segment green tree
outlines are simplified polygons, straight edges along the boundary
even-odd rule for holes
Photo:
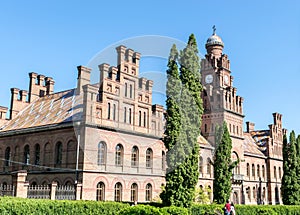
[[[167,165],[168,167],[166,177],[166,185],[164,190],[160,196],[162,200],[165,205],[176,205],[176,199],[178,199],[178,195],[182,189],[181,185],[182,181],[178,164],[177,163],[176,155],[177,150],[174,148],[178,142],[181,128],[181,120],[180,107],[179,103],[181,94],[181,84],[177,62],[178,58],[178,53],[177,49],[174,44],[171,49],[169,58],[168,63],[166,92],[167,96],[166,105],[167,108],[166,113],[166,126],[165,135],[163,141],[168,151],[167,156]]]
[[[284,204],[289,205],[296,205],[300,203],[299,194],[300,187],[297,172],[298,168],[298,162],[297,151],[296,147],[297,143],[294,130],[290,134],[289,143],[287,143],[287,139],[285,135],[283,141],[283,168],[284,172],[282,182],[282,199]]]
[[[198,56],[197,44],[194,35],[190,35],[187,46],[180,52],[180,75],[179,77],[177,59],[178,53],[175,46],[172,47],[169,59],[167,72],[168,76],[167,87],[167,99],[166,103],[167,107],[166,126],[164,141],[165,145],[168,150],[167,158],[168,168],[166,176],[166,183],[165,190],[161,195],[164,204],[185,207],[189,207],[195,199],[195,188],[199,177],[198,164],[199,152],[200,148],[197,139],[200,134],[201,117],[203,112],[202,101],[200,95],[202,88],[200,81],[200,60]]]
[[[232,162],[231,158],[232,142],[227,126],[225,121],[222,126],[217,126],[216,129],[215,139],[216,149],[213,162],[214,168],[214,176],[213,187],[214,201],[218,204],[223,204],[230,198],[231,189],[232,169],[236,166],[238,161]]]

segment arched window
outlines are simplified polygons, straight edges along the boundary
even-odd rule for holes
[[[282,177],[281,172],[281,168],[280,166],[278,170],[279,174],[279,179],[281,180]]]
[[[153,162],[153,152],[151,148],[148,148],[146,151],[146,168],[152,168]]]
[[[253,195],[254,201],[256,198],[256,189],[257,188],[253,187]]]
[[[142,119],[142,114],[140,110],[139,112],[139,126],[142,126],[142,120],[141,117]]]
[[[34,164],[36,165],[40,165],[40,146],[41,145],[37,144],[35,146],[35,160]]]
[[[104,201],[105,199],[105,184],[103,182],[99,182],[97,185],[96,200],[99,201]]]
[[[132,110],[133,109],[129,108],[129,124],[133,123],[132,122]]]
[[[257,177],[258,177],[262,176],[260,174],[260,167],[261,166],[257,165]]]
[[[56,144],[55,153],[56,157],[55,155],[55,162],[56,166],[60,166],[62,163],[62,144],[61,142],[57,142]]]
[[[102,141],[98,144],[98,165],[105,165],[106,163],[106,143]]]
[[[130,198],[132,202],[138,201],[138,185],[135,183],[134,182],[131,186],[131,198]]]
[[[113,120],[116,120],[116,104],[113,104]]]
[[[27,165],[30,163],[30,150],[29,145],[26,145],[24,148],[24,164]]]
[[[67,163],[67,167],[71,168],[75,168],[76,162],[76,151],[77,145],[75,141],[71,140],[70,140],[67,145],[67,160],[66,158]]]
[[[107,118],[110,119],[111,113],[111,103],[108,103],[108,108],[107,112],[108,110],[108,114]]]
[[[203,160],[202,156],[200,156],[199,161],[199,171],[202,176],[203,173]]]
[[[209,157],[207,160],[207,173],[210,177],[211,175],[211,162]]]
[[[265,178],[265,168],[263,164],[262,167],[262,177]]]
[[[127,97],[127,91],[128,85],[129,84],[125,83],[125,97]]]
[[[122,184],[119,182],[115,184],[115,188],[114,193],[115,193],[114,197],[114,201],[120,202],[121,200],[122,202]]]
[[[152,199],[152,186],[149,182],[146,186],[145,201],[151,201]]]
[[[247,195],[250,202],[251,202],[251,188],[249,187],[247,187],[246,190]]]
[[[130,98],[132,98],[133,92],[133,87],[131,83],[130,85]]]
[[[50,161],[51,153],[50,143],[46,143],[44,147],[44,164],[45,166],[49,166],[50,165]]]
[[[146,116],[146,112],[144,112],[144,127],[146,127],[146,120],[147,120]]]
[[[275,167],[274,165],[274,177],[276,180],[277,176],[276,165]]]
[[[255,166],[256,165],[252,164],[252,175],[255,179]]]
[[[204,131],[206,134],[207,130],[207,124],[204,124]]]
[[[119,143],[116,147],[115,152],[115,165],[118,166],[122,166],[123,164],[123,152],[124,150],[122,145],[120,144]]]
[[[231,154],[231,159],[234,163],[235,162],[239,160],[238,155],[235,151]],[[239,161],[233,170],[233,174],[239,174],[240,172],[240,168]]]
[[[127,119],[126,121],[127,115],[127,109],[128,108],[124,107],[124,123],[126,123]]]
[[[11,151],[10,147],[7,147],[5,151],[5,166],[10,166],[11,164]]]
[[[249,178],[250,174],[250,165],[251,164],[247,163],[247,175]]]
[[[265,200],[266,192],[265,186],[264,188],[263,186],[262,198],[263,202]]]
[[[19,146],[16,146],[14,152],[14,158],[13,159],[15,163],[13,165],[17,171],[19,168],[19,156],[20,158],[19,150]]]
[[[162,151],[162,170],[165,171],[166,169],[166,155],[164,151]]]
[[[131,166],[134,167],[138,167],[139,155],[139,151],[137,146],[135,146],[132,148],[131,161]]]

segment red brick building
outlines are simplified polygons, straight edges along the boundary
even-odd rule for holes
[[[82,183],[81,198],[93,200],[138,201],[142,202],[155,200],[161,191],[161,187],[165,182],[165,162],[166,150],[161,140],[164,128],[163,105],[152,105],[152,92],[153,82],[144,78],[139,78],[139,67],[140,53],[119,45],[117,49],[117,67],[104,64],[99,65],[100,79],[98,84],[91,83],[90,78],[91,69],[82,66],[78,67],[77,89],[54,93],[54,79],[33,73],[29,73],[29,91],[11,88],[11,105],[8,119],[6,119],[8,108],[0,107],[0,183],[12,183],[11,173],[20,170],[27,170],[27,179],[30,184],[48,184],[55,180],[58,184],[67,184]],[[201,129],[202,135],[197,139],[201,147],[199,166],[200,173],[198,186],[208,186],[213,189],[213,167],[211,163],[214,151],[214,130],[216,125],[226,121],[228,125],[233,142],[232,159],[238,159],[242,162],[234,169],[232,192],[232,198],[236,203],[257,204],[271,204],[280,203],[280,189],[282,173],[282,136],[285,131],[282,127],[281,115],[274,112],[274,122],[266,131],[255,131],[253,123],[247,123],[247,132],[243,131],[244,118],[243,105],[243,98],[237,95],[237,90],[233,85],[233,77],[230,70],[230,63],[227,55],[223,54],[224,45],[220,37],[214,33],[206,42],[207,53],[201,64],[202,82],[204,89],[201,93],[205,110]]]

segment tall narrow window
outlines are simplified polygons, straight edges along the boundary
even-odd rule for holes
[[[132,149],[131,160],[131,166],[134,167],[138,167],[139,150],[138,149],[135,145]]]
[[[124,123],[126,123],[127,113],[126,114],[127,110],[125,106],[124,109]]]
[[[129,108],[129,124],[131,124],[132,120],[132,110],[133,109]]]
[[[24,148],[24,164],[27,165],[30,163],[30,150],[29,145],[26,145]]]
[[[263,164],[262,167],[262,177],[265,178],[265,168]]]
[[[252,164],[252,177],[256,178],[255,177],[255,166],[256,165]]]
[[[113,104],[113,120],[116,120],[116,104]]]
[[[276,165],[275,167],[274,165],[274,177],[276,180],[277,176]]]
[[[278,171],[279,173],[279,178],[281,181],[282,176],[281,175],[281,168],[280,166]]]
[[[131,201],[134,202],[138,200],[138,185],[135,183],[134,182],[131,186]]]
[[[44,147],[44,161],[43,165],[45,166],[49,166],[50,164],[50,159],[52,152],[50,145],[50,143],[46,143]]]
[[[62,164],[62,144],[63,143],[59,142],[56,144],[56,148],[55,153],[56,153],[55,162],[56,166],[58,166]]]
[[[207,130],[207,124],[204,124],[204,131],[206,134]]]
[[[207,160],[207,173],[210,177],[211,175],[211,161],[209,157]]]
[[[261,166],[257,165],[257,177],[258,177],[262,176],[260,174],[260,167]]]
[[[130,98],[132,98],[133,92],[133,87],[131,83],[130,85]]]
[[[146,127],[146,112],[144,112],[144,127]]]
[[[199,161],[199,171],[202,176],[203,173],[203,160],[202,156],[200,156]]]
[[[115,190],[114,194],[115,193],[114,197],[114,201],[115,201],[119,202],[122,201],[122,184],[119,182],[115,184]]]
[[[35,146],[35,160],[34,164],[36,165],[40,165],[40,146],[41,145],[37,144]]]
[[[148,148],[146,152],[146,167],[148,168],[152,168],[153,158],[153,153],[152,149]]]
[[[166,155],[164,151],[162,151],[162,170],[165,171],[166,169]]]
[[[98,165],[105,165],[106,163],[106,143],[102,141],[102,143],[101,141],[98,145]]]
[[[99,182],[97,185],[97,189],[96,198],[97,201],[104,201],[105,199],[105,184],[103,182]]]
[[[139,113],[139,126],[142,126],[142,114],[140,110]]]
[[[151,201],[152,199],[152,186],[149,182],[146,186],[145,201]]]
[[[120,144],[119,143],[116,147],[115,156],[115,165],[118,166],[122,166],[123,162],[123,146]]]
[[[111,113],[111,105],[112,104],[108,103],[108,108],[107,112],[108,110],[108,114],[107,118],[110,119]]]
[[[248,162],[247,164],[247,175],[249,178],[250,174],[250,166]]]
[[[128,85],[129,84],[125,83],[125,97],[127,97],[127,91]]]
[[[253,198],[256,199],[256,189],[257,188],[253,187]]]
[[[5,166],[10,166],[11,162],[11,151],[10,147],[7,147],[5,151]]]
[[[67,163],[67,167],[70,168],[75,168],[76,162],[76,147],[77,145],[75,141],[71,140],[70,140],[67,145],[67,155],[66,153],[67,157],[66,159]]]

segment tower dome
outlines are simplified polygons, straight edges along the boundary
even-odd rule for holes
[[[208,38],[206,44],[206,49],[208,46],[219,45],[223,47],[224,47],[224,44],[221,38],[214,32],[212,36]]]
[[[213,54],[216,56],[221,56],[224,46],[224,44],[220,36],[216,35],[216,28],[217,27],[213,26],[213,32],[212,36],[210,36],[207,40],[206,44],[205,45],[208,54],[212,53]]]
[[[223,47],[224,47],[224,44],[221,38],[221,36],[220,38],[217,34],[216,36],[216,28],[217,27],[213,26],[213,35],[208,38],[205,46],[206,48],[210,46],[219,45]]]

